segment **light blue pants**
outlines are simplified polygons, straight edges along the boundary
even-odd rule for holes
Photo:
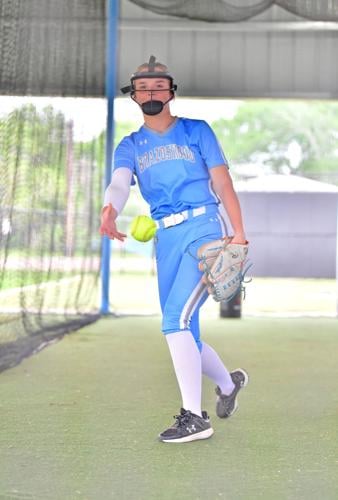
[[[208,293],[205,286],[201,281],[202,273],[198,268],[197,250],[202,244],[226,236],[226,226],[215,205],[215,210],[210,210],[205,214],[190,219],[173,227],[158,230],[155,237],[155,244],[159,293],[162,312],[162,330],[164,334],[187,330],[191,331],[200,351],[203,345],[200,340],[199,317],[199,310],[208,297]]]

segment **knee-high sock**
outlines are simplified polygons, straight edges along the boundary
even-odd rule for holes
[[[218,355],[214,349],[204,342],[202,344],[201,358],[202,362],[202,373],[214,381],[215,384],[219,386],[223,394],[230,395],[234,388],[234,384],[232,380],[229,372]]]
[[[189,410],[193,413],[201,416],[201,401],[202,381],[201,356],[196,343],[190,331],[178,331],[180,332],[170,333],[165,336],[168,344],[176,375],[182,398],[182,405],[185,410]]]

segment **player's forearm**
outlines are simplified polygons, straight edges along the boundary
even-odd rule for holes
[[[240,204],[238,197],[234,189],[232,180],[228,170],[225,166],[218,166],[211,170],[211,174],[214,190],[225,208],[232,226],[236,239],[245,239],[245,234]]]
[[[227,189],[224,194],[222,201],[227,213],[235,235],[243,237],[245,240],[245,234],[243,221],[240,204],[236,193],[233,189]]]
[[[126,203],[129,196],[129,189],[114,185],[110,184],[106,189],[104,196],[104,208],[110,204],[111,204],[113,208],[116,212],[116,215],[120,214],[124,207]]]
[[[130,189],[131,173],[129,169],[125,168],[120,168],[113,172],[111,182],[105,191],[104,198],[104,204],[103,211],[111,204],[116,213],[116,217],[123,209],[129,197]]]

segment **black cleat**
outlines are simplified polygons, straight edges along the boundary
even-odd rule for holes
[[[181,407],[180,414],[175,416],[175,421],[174,425],[163,432],[159,436],[159,440],[163,442],[181,443],[195,441],[193,440],[208,439],[214,432],[211,426],[209,417],[205,411],[202,412],[202,417],[185,410]]]
[[[236,410],[238,408],[237,395],[240,390],[246,386],[249,380],[248,374],[242,369],[238,369],[230,373],[230,375],[235,386],[235,387],[231,394],[229,395],[222,394],[221,390],[218,385],[215,390],[217,395],[216,408],[216,413],[219,418],[227,418],[231,416]]]

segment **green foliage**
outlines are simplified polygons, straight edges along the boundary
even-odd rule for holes
[[[34,105],[28,104],[16,109],[1,121],[0,134],[0,149],[1,193],[4,204],[9,205],[13,204],[17,207],[34,207],[40,209],[50,207],[51,193],[54,193],[57,185],[61,195],[65,189],[65,182],[60,173],[65,163],[65,122],[62,113],[56,111],[50,106],[46,107],[42,112],[38,113]]]
[[[128,135],[137,130],[137,126],[132,122],[115,122],[115,134],[114,141],[115,147],[122,139],[122,138]]]
[[[227,156],[232,163],[259,163],[276,173],[286,173],[290,171],[305,175],[312,172],[320,173],[337,169],[338,153],[337,143],[338,133],[338,102],[322,101],[248,100],[241,104],[235,117],[231,120],[221,119],[212,124],[213,128],[221,143]]]
[[[35,251],[49,246],[51,251],[63,252],[66,246],[72,248],[71,252],[80,251],[90,252],[93,248],[94,240],[93,234],[97,235],[98,215],[102,202],[104,161],[104,148],[103,135],[98,139],[85,142],[75,142],[72,122],[66,120],[63,114],[51,106],[46,107],[40,111],[31,103],[18,108],[0,120],[0,195],[4,221],[10,221],[11,234],[6,236],[7,245],[10,250],[28,246]]]

